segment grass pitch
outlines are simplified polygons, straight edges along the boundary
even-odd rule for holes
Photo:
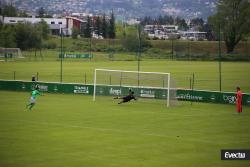
[[[29,92],[18,92],[0,91],[0,166],[7,167],[66,167],[70,166],[75,167],[106,167],[110,166],[117,167],[164,167],[168,166],[175,167],[186,167],[237,166],[246,167],[250,165],[250,161],[224,161],[220,160],[220,150],[225,149],[250,148],[250,107],[244,107],[241,115],[236,114],[234,105],[223,105],[199,103],[182,102],[182,106],[166,108],[161,100],[155,101],[148,101],[140,100],[120,105],[110,97],[98,97],[96,102],[92,102],[92,96],[52,94],[46,94],[38,99],[33,111],[24,111],[25,105],[29,98]]]

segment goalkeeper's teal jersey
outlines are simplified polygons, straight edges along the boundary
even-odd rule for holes
[[[35,91],[32,91],[31,95],[33,99],[36,99],[38,95],[41,95],[39,91],[37,90],[33,90]]]

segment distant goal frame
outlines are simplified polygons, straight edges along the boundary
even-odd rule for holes
[[[24,58],[22,54],[22,52],[20,48],[8,48],[0,47],[0,58],[15,58],[13,57],[20,58]]]

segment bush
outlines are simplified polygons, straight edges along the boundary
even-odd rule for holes
[[[56,49],[57,47],[57,46],[56,42],[52,41],[48,41],[48,47],[46,48],[51,49]]]
[[[51,49],[56,49],[57,47],[57,43],[54,41],[47,41],[43,42],[42,48]]]
[[[165,50],[160,49],[156,48],[150,48],[145,52],[144,56],[148,58],[153,58],[164,59],[169,58],[169,52],[168,52]]]
[[[77,39],[80,32],[79,33],[79,29],[74,27],[72,30],[72,37],[73,39]]]

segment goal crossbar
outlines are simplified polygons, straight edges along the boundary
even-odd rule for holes
[[[152,74],[159,74],[166,75],[170,75],[170,73],[156,72],[148,72],[138,71],[140,72],[136,71],[132,71],[118,70],[104,69],[95,69],[95,71],[103,71],[116,72],[120,72],[133,73],[137,73]]]

